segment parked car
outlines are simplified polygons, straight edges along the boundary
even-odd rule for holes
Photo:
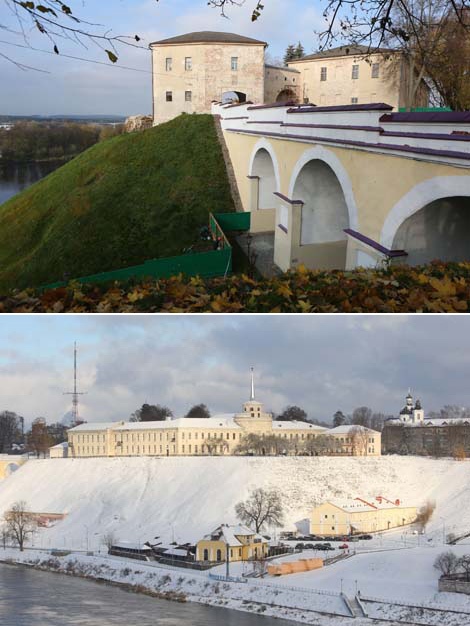
[[[304,545],[304,549],[308,549],[310,550],[314,549],[314,545],[312,543],[308,543]]]
[[[298,550],[302,550],[304,549],[304,545],[303,543],[299,543],[295,545],[295,549]]]
[[[347,543],[343,543],[343,544],[339,546],[339,549],[341,549],[345,550],[349,548],[349,545]]]
[[[322,545],[325,546],[322,548],[326,551],[334,550],[336,549],[329,544],[330,543],[326,543]]]

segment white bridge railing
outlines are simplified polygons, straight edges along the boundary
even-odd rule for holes
[[[453,112],[395,113],[387,104],[373,104],[320,107],[309,105],[254,105],[250,104],[230,105],[213,103],[212,114],[220,116],[224,131],[329,145],[336,145],[341,147],[389,154],[422,160],[451,164],[466,168],[470,168],[470,112]]]

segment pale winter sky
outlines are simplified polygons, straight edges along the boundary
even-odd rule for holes
[[[324,29],[322,13],[327,0],[268,0],[262,19],[252,24],[251,16],[256,0],[246,0],[244,6],[230,8],[229,19],[221,17],[219,10],[208,6],[205,0],[101,0],[71,0],[69,4],[77,15],[97,24],[104,24],[116,34],[141,36],[143,49],[120,47],[120,58],[116,67],[107,62],[107,56],[92,43],[86,42],[87,48],[60,38],[57,42],[62,53],[107,63],[101,66],[0,43],[0,114],[94,114],[99,113],[131,115],[151,112],[151,69],[150,52],[145,48],[150,42],[190,31],[209,30],[234,32],[269,42],[268,54],[272,57],[282,57],[287,45],[301,40],[307,53],[318,49],[318,40],[315,33]],[[5,30],[2,25],[18,33],[19,29],[16,19],[8,9],[8,0],[0,0],[0,41],[24,45],[23,35]],[[52,42],[33,29],[25,33],[31,47],[52,51]],[[1,56],[6,55],[18,62],[49,72],[23,71]],[[144,72],[127,71],[120,68],[124,65]]]
[[[37,416],[44,416],[49,422],[61,420],[70,408],[70,397],[61,394],[72,389],[73,381],[73,341],[77,340],[79,349],[79,388],[88,393],[80,399],[82,416],[89,421],[109,421],[125,419],[145,402],[165,404],[173,409],[175,416],[182,416],[193,404],[204,402],[212,412],[237,412],[249,396],[250,366],[255,368],[257,397],[268,409],[279,412],[287,405],[298,404],[313,418],[329,420],[337,409],[350,414],[355,407],[365,405],[388,414],[396,414],[402,407],[409,386],[422,401],[425,411],[441,408],[445,404],[470,405],[470,318],[466,316],[347,316],[287,316],[136,316],[2,316],[0,327],[0,410],[8,409],[24,415],[28,423]]]

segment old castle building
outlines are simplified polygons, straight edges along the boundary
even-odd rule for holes
[[[397,417],[387,418],[382,433],[382,444],[384,453],[412,454],[436,456],[452,456],[460,458],[470,455],[470,420],[463,418],[431,418],[426,416],[419,400],[414,401],[410,391],[406,397],[406,403]]]
[[[406,107],[409,95],[408,67],[401,54],[386,48],[369,55],[367,46],[340,46],[313,54],[289,62],[288,67],[299,72],[299,83],[301,87],[300,102],[310,102],[320,106],[326,106],[383,102],[392,106],[396,110],[401,107]],[[423,82],[419,89],[413,106],[427,107],[429,98],[427,86]]]
[[[405,104],[408,87],[406,67],[394,51],[383,51],[369,56],[365,47],[341,47],[311,55],[289,62],[287,67],[279,67],[265,63],[266,42],[231,33],[205,31],[190,33],[154,42],[150,46],[152,58],[153,96],[153,119],[155,125],[172,119],[183,113],[210,113],[212,102],[251,102],[259,104],[276,102],[311,103],[319,106],[340,104],[384,102],[396,108]],[[427,106],[427,90],[423,87],[415,105]]]
[[[327,444],[321,453],[326,454],[356,456],[381,456],[381,433],[368,429],[346,426],[329,429],[308,422],[281,420],[274,420],[272,414],[265,411],[263,404],[256,400],[252,372],[250,400],[244,403],[240,413],[216,415],[209,418],[181,418],[150,422],[134,422],[84,423],[68,431],[68,457],[169,456],[235,455],[238,447],[250,434],[271,440],[262,453],[271,454],[272,437],[281,443],[278,453],[302,454],[307,441],[321,437]]]

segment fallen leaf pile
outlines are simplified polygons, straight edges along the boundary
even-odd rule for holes
[[[194,313],[207,312],[221,313],[292,312],[304,313],[317,312],[344,312],[351,313],[374,312],[394,313],[401,312],[466,312],[470,310],[470,262],[454,263],[435,262],[419,267],[395,266],[380,270],[362,269],[351,271],[313,271],[300,267],[275,278],[255,280],[243,275],[212,279],[188,278],[180,275],[165,279],[148,279],[109,284],[80,284],[72,281],[65,287],[43,291],[30,289],[0,297],[0,312],[49,312],[53,313],[72,312],[76,313],[95,312],[107,313],[160,312]]]

